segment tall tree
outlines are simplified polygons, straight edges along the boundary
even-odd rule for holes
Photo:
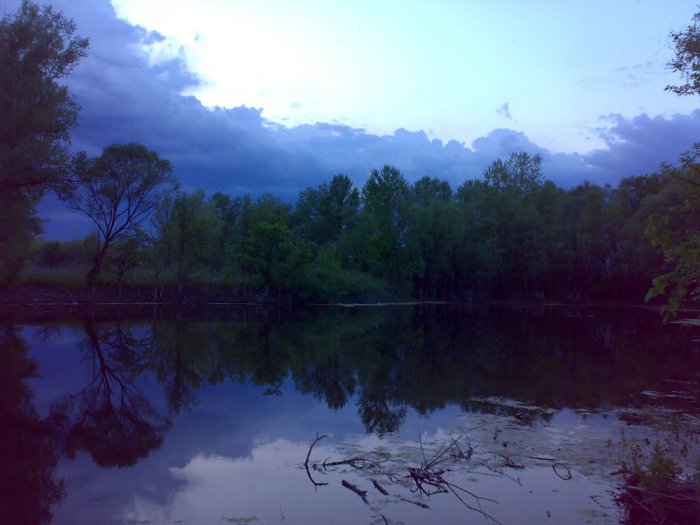
[[[407,253],[408,211],[411,200],[410,188],[403,174],[393,166],[386,165],[380,170],[373,169],[362,190],[362,199],[364,206],[362,212],[363,225],[366,233],[367,259],[370,269],[379,277],[385,279],[395,287],[405,286],[405,278],[407,271]]]
[[[190,279],[197,269],[211,263],[214,259],[214,251],[220,247],[220,238],[223,223],[219,209],[214,201],[206,201],[204,191],[200,189],[191,194],[181,193],[174,197],[168,196],[157,205],[154,220],[162,253],[160,255],[173,267],[177,283],[182,284]]]
[[[295,228],[305,239],[319,244],[336,243],[344,232],[355,224],[359,205],[359,193],[348,176],[342,174],[334,176],[330,183],[323,183],[317,189],[309,188],[300,193],[292,218]]]
[[[35,217],[35,206],[49,188],[60,183],[69,172],[69,157],[67,151],[70,141],[68,130],[76,124],[79,107],[59,80],[69,75],[86,53],[89,40],[75,36],[76,24],[49,6],[42,7],[25,0],[15,15],[4,16],[0,21],[0,128],[0,258],[0,282],[10,282],[15,278],[27,256],[28,243],[41,229],[40,221]]]
[[[668,302],[667,307],[674,313],[684,300],[700,301],[700,227],[700,156],[700,143],[696,143],[691,151],[684,153],[681,157],[681,166],[675,169],[665,166],[661,169],[673,185],[681,186],[683,197],[681,203],[668,209],[665,213],[654,214],[649,218],[647,233],[654,244],[662,249],[667,267],[665,273],[656,277],[653,286],[647,295],[647,299],[663,294],[667,294]],[[683,31],[670,34],[675,46],[675,58],[667,64],[674,70],[680,73],[685,83],[679,86],[667,86],[666,89],[680,95],[700,94],[700,12],[693,16],[692,24]]]
[[[532,270],[530,262],[535,260],[534,248],[536,244],[538,210],[537,209],[537,198],[545,180],[541,170],[541,156],[522,152],[514,153],[506,160],[497,159],[485,170],[483,185],[475,186],[472,191],[477,189],[477,219],[479,224],[479,242],[478,253],[490,283],[491,293],[507,296],[529,292],[532,285]]]
[[[651,238],[653,246],[657,246],[663,251],[666,272],[654,278],[653,285],[646,296],[647,300],[663,294],[669,300],[664,308],[674,314],[686,299],[700,303],[700,144],[696,144],[694,150],[681,156],[682,166],[674,169],[665,166],[662,170],[670,181],[662,193],[669,193],[673,195],[669,204],[664,211],[652,214],[647,223],[646,234]]]
[[[130,143],[125,145],[116,144],[106,147],[100,157],[90,159],[84,154],[79,155],[76,161],[73,181],[70,186],[63,191],[62,196],[72,208],[85,214],[94,222],[98,230],[97,242],[94,255],[93,265],[86,277],[87,285],[92,287],[101,269],[108,250],[112,243],[138,226],[151,212],[158,202],[178,186],[171,174],[172,170],[170,162],[161,158],[154,152],[139,144]]]

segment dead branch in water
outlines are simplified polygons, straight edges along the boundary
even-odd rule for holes
[[[366,458],[356,456],[345,460],[334,461],[330,462],[326,460],[321,464],[324,470],[330,467],[334,467],[343,465],[347,465],[352,467],[358,470],[362,470],[368,467],[372,467],[379,470],[380,466],[379,462],[374,461]]]
[[[362,498],[365,504],[369,505],[367,498],[367,491],[361,489],[355,485],[345,480],[342,480],[342,485],[348,489],[352,491]]]
[[[563,463],[557,462],[552,465],[552,467],[556,475],[563,480],[567,481],[572,479],[572,475],[570,469],[565,465]],[[557,466],[558,467],[566,469],[566,473],[562,474],[557,470]]]
[[[400,500],[409,503],[413,504],[421,508],[426,509],[430,509],[430,507],[426,504],[422,502],[418,501],[411,500],[400,496]]]
[[[482,508],[482,502],[498,503],[496,500],[480,496],[446,479],[445,475],[451,471],[450,466],[463,461],[471,461],[474,450],[466,435],[462,434],[451,439],[448,444],[439,448],[431,455],[427,455],[420,437],[419,442],[422,460],[418,467],[407,467],[407,473],[393,472],[382,472],[382,461],[356,455],[347,459],[330,461],[328,458],[321,463],[312,463],[312,469],[325,471],[342,466],[347,466],[360,471],[370,468],[385,476],[394,485],[405,485],[406,480],[410,480],[411,491],[425,497],[440,493],[451,493],[468,509],[478,513],[495,523],[501,525],[497,519]],[[425,502],[403,497],[399,494],[392,494],[387,490],[374,478],[370,478],[376,490],[384,496],[391,496],[424,509],[430,508]],[[311,453],[317,442],[326,437],[317,433],[315,440],[310,445],[304,464],[308,477],[315,487],[328,484],[315,481],[311,475],[309,464]],[[344,479],[340,482],[345,488],[353,492],[369,505],[367,491]],[[506,467],[523,468],[505,456],[501,456]],[[464,449],[459,445],[463,439],[468,444]],[[510,477],[493,469],[494,474]]]
[[[307,453],[306,459],[305,460],[304,465],[307,475],[309,479],[315,487],[324,486],[328,484],[324,482],[316,482],[311,475],[308,465],[311,452],[313,448],[317,443],[318,441],[329,436],[325,435],[318,436],[318,432],[315,439],[311,444]]]
[[[372,482],[376,489],[382,494],[386,496],[390,495],[389,494],[378,482],[376,479],[371,479]]]

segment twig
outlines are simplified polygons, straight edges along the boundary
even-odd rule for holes
[[[366,495],[368,492],[361,489],[355,485],[345,480],[342,480],[341,483],[344,487],[352,491],[362,498],[365,504],[369,505]]]
[[[545,461],[555,461],[555,459],[551,458],[542,457],[536,456],[525,456],[526,458],[531,459]]]
[[[368,465],[375,468],[379,469],[379,463],[370,459],[369,459],[356,456],[345,460],[333,461],[330,462],[326,460],[321,464],[325,471],[326,467],[331,467],[344,465],[348,465],[356,469],[360,470],[364,469]]]
[[[494,501],[487,498],[480,498],[467,491],[465,491],[477,499],[477,503],[480,507],[474,507],[466,503],[463,498],[459,496],[449,483],[447,485],[451,492],[469,509],[473,511],[481,514],[488,519],[490,519],[499,525],[503,525],[497,519],[486,512],[482,509],[480,504],[479,499],[484,499],[490,501]]]
[[[426,509],[430,509],[430,507],[426,504],[422,502],[412,500],[402,497],[399,499],[405,502],[411,503],[421,508]]]
[[[503,455],[502,456],[502,457],[504,461],[504,466],[506,467],[518,469],[525,469],[524,465],[516,464],[518,463],[513,462],[511,458],[507,456]]]
[[[308,451],[304,464],[305,469],[308,477],[310,481],[311,481],[315,488],[326,485],[328,484],[324,482],[316,482],[311,475],[308,465],[309,460],[311,452],[316,443],[322,439],[328,437],[326,434],[319,436],[317,432],[315,440],[311,444]]]
[[[567,481],[572,479],[572,475],[570,470],[567,466],[562,463],[553,463],[552,467],[556,475],[562,479]],[[557,469],[557,466],[563,467],[568,472],[564,475],[560,474]]]

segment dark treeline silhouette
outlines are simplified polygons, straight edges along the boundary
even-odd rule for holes
[[[658,217],[684,200],[686,182],[671,171],[623,179],[617,187],[599,186],[587,182],[565,191],[543,177],[540,157],[519,153],[493,163],[480,178],[466,181],[454,191],[446,181],[426,176],[411,184],[394,166],[372,171],[363,188],[356,188],[347,176],[337,175],[330,181],[302,191],[295,205],[288,205],[272,195],[234,197],[217,192],[208,198],[203,191],[175,193],[157,203],[149,228],[130,231],[111,246],[106,266],[119,284],[126,280],[181,287],[209,283],[238,296],[330,301],[398,298],[455,300],[506,299],[581,301],[603,299],[642,301],[655,277],[665,272],[661,248],[652,244],[648,228],[650,217]],[[88,258],[91,240],[46,243],[38,247],[35,260],[46,267]]]

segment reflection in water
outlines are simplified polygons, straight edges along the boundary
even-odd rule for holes
[[[556,523],[596,522],[601,523],[617,523],[615,509],[605,483],[595,474],[584,477],[572,467],[572,479],[564,482],[546,462],[540,461],[524,470],[502,468],[502,475],[478,464],[491,450],[480,451],[471,462],[455,463],[443,474],[455,486],[467,486],[481,499],[470,511],[451,491],[427,496],[413,492],[407,474],[411,468],[452,440],[452,434],[439,430],[433,434],[423,434],[421,443],[389,436],[379,440],[375,435],[349,437],[340,448],[320,441],[313,449],[312,463],[317,465],[314,475],[325,485],[315,486],[309,482],[300,463],[309,451],[309,443],[280,439],[256,443],[248,455],[236,458],[217,455],[196,455],[182,466],[169,469],[170,476],[182,482],[168,500],[160,502],[144,497],[135,497],[119,519],[127,523],[331,523],[339,524],[428,523],[454,524],[475,523],[544,523],[548,515]],[[351,456],[374,458],[381,466],[376,468],[322,467],[324,457],[329,461]],[[348,489],[349,484],[365,493],[366,503]],[[493,516],[493,520],[485,519],[483,512]],[[383,487],[384,493],[379,491],[373,481]]]
[[[700,355],[685,328],[663,326],[654,312],[607,312],[602,310],[568,316],[564,310],[474,312],[452,306],[361,310],[320,310],[285,316],[268,311],[230,310],[197,313],[154,311],[147,317],[121,312],[102,317],[92,311],[83,317],[80,353],[90,378],[85,385],[73,385],[52,403],[51,415],[45,421],[37,416],[26,380],[33,375],[33,363],[18,330],[7,324],[2,331],[2,383],[2,449],[17,452],[1,458],[4,485],[23,488],[15,523],[49,523],[51,506],[61,499],[61,484],[51,479],[61,451],[71,458],[84,449],[100,467],[138,466],[161,451],[172,437],[170,425],[194,412],[205,418],[213,392],[227,392],[233,384],[256,385],[258,394],[276,394],[281,401],[293,395],[290,388],[324,402],[331,414],[355,411],[366,432],[390,436],[416,415],[429,415],[448,406],[500,416],[514,416],[522,427],[538,427],[560,408],[595,410],[637,403],[644,392],[664,393],[668,379],[693,382],[700,367]],[[226,454],[204,453],[194,438],[200,428],[190,427],[184,431],[192,441],[167,460],[171,477],[184,483],[187,488],[153,501],[141,494],[118,520],[176,521],[186,515],[194,522],[241,519],[253,516],[276,522],[296,508],[309,513],[309,487],[299,487],[298,467],[307,450],[307,443],[264,440],[253,447],[252,458],[225,459]],[[368,522],[380,515],[360,513],[341,485],[336,500],[317,521],[328,522],[341,516],[365,516]],[[304,427],[304,412],[270,413],[268,420],[287,418],[285,424],[302,427],[305,437],[334,429]],[[245,421],[256,408],[226,397],[222,402],[231,421]],[[265,502],[274,483],[292,491],[281,510]],[[204,418],[202,429],[220,443],[230,441],[230,426],[219,436],[212,420]],[[217,494],[226,502],[238,501],[241,505],[215,509],[203,504]],[[688,412],[698,408],[677,395],[672,408]],[[154,403],[154,391],[164,398],[163,404]],[[4,480],[9,471],[19,482]],[[256,428],[246,439],[261,435]],[[12,524],[13,515],[0,516]],[[283,404],[269,403],[270,411]]]
[[[97,327],[89,317],[84,324],[86,336],[86,361],[92,362],[92,381],[80,392],[57,403],[52,410],[53,417],[64,429],[64,448],[70,457],[74,457],[77,450],[83,449],[89,452],[97,465],[105,467],[123,467],[133,465],[162,443],[164,433],[170,425],[169,421],[155,412],[148,402],[132,384],[134,380],[144,369],[143,357],[144,353],[136,338],[122,329],[121,323],[117,322],[112,326]]]
[[[52,517],[51,508],[64,497],[63,482],[54,478],[54,471],[59,459],[59,441],[50,420],[39,417],[33,403],[33,394],[25,382],[36,373],[36,362],[29,358],[29,349],[15,327],[6,324],[0,327],[0,523],[11,525],[30,525],[50,523]]]

